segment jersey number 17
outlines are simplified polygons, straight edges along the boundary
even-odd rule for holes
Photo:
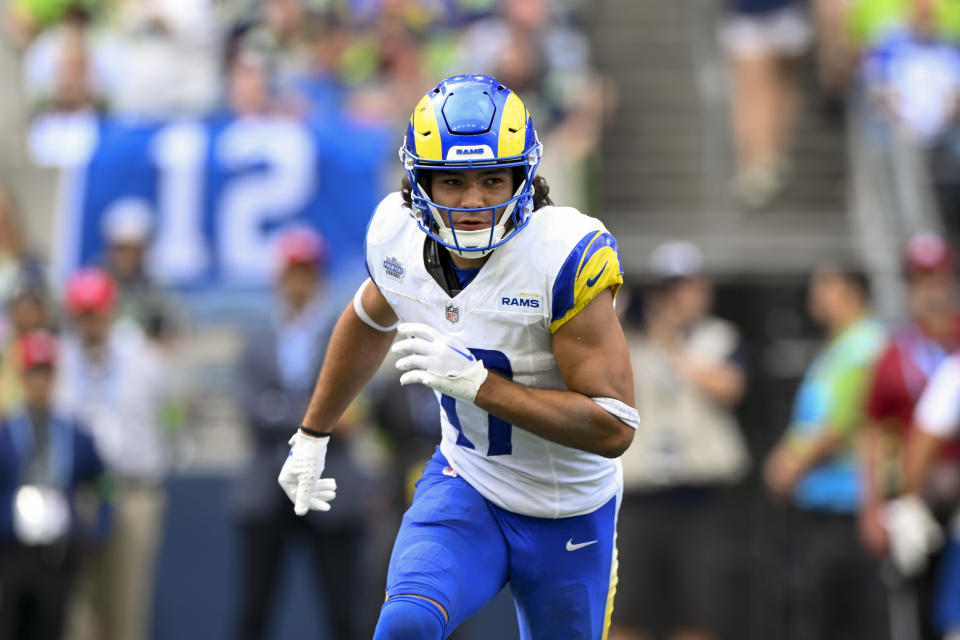
[[[512,451],[511,437],[512,425],[506,421],[488,413],[488,456],[505,455],[510,455]],[[489,370],[512,380],[512,368],[508,357],[501,351],[469,348],[470,352]],[[477,447],[465,436],[458,416],[456,412],[456,398],[442,394],[441,405],[449,421],[456,429],[458,433],[456,444],[472,449]]]

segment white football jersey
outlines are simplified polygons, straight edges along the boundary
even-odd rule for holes
[[[533,388],[566,389],[553,355],[551,335],[602,291],[612,287],[615,294],[623,279],[615,242],[602,223],[571,208],[548,206],[533,212],[526,229],[494,251],[471,283],[452,299],[433,278],[424,265],[425,236],[396,192],[381,201],[367,229],[366,260],[371,277],[402,322],[422,322],[462,341],[492,371]],[[441,407],[442,451],[452,468],[493,504],[513,512],[537,517],[560,518],[588,513],[605,504],[623,485],[620,461],[556,444],[492,416],[471,403],[437,394]]]
[[[960,354],[948,358],[940,364],[931,377],[917,405],[915,420],[919,428],[932,435],[942,438],[953,438],[960,430]]]

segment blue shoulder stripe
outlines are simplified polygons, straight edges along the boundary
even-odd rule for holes
[[[597,230],[589,232],[581,239],[570,253],[561,268],[554,283],[552,292],[553,296],[553,304],[551,321],[554,322],[562,318],[572,309],[576,306],[577,282],[584,266],[588,264],[592,256],[605,247],[610,247],[614,254],[618,254],[616,239],[609,233]],[[617,259],[616,269],[622,276],[622,269]]]
[[[580,259],[592,239],[599,232],[590,230],[577,244],[565,260],[555,280],[552,292],[553,304],[553,310],[551,321],[559,319],[570,309],[575,305],[575,286],[576,276],[581,263]]]

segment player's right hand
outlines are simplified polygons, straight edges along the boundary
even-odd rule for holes
[[[397,328],[401,339],[391,347],[391,351],[401,357],[394,365],[403,373],[400,379],[401,385],[420,383],[449,396],[470,402],[474,401],[480,387],[486,381],[488,373],[482,362],[470,352],[468,348],[455,338],[447,335],[425,324],[417,323],[400,323]]]
[[[336,496],[336,481],[332,478],[320,478],[324,469],[326,452],[330,436],[316,437],[305,434],[298,429],[289,441],[291,449],[279,475],[278,482],[293,504],[296,515],[303,516],[310,510],[329,511],[331,507],[330,503]]]
[[[918,574],[926,567],[929,555],[943,544],[943,532],[926,505],[918,496],[906,495],[889,502],[885,508],[884,523],[889,535],[889,548],[892,562],[904,576],[910,577]]]

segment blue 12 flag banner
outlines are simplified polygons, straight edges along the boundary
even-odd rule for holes
[[[246,287],[267,285],[274,270],[273,241],[289,227],[306,225],[320,232],[328,242],[330,273],[348,275],[363,271],[363,238],[368,218],[389,187],[384,176],[394,141],[385,128],[348,122],[340,118],[300,120],[273,117],[239,118],[223,115],[205,119],[146,124],[107,119],[91,120],[87,156],[66,170],[59,206],[58,243],[55,259],[60,277],[79,266],[99,262],[104,252],[102,221],[114,207],[134,205],[148,209],[152,220],[148,263],[152,275],[165,285],[185,289],[219,285]]]

